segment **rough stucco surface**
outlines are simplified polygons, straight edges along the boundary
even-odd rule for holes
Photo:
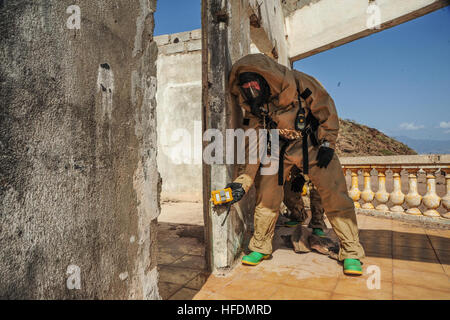
[[[288,16],[297,10],[298,10],[308,5],[318,2],[322,0],[281,0],[282,8],[283,8],[283,12],[286,17]]]
[[[156,164],[156,71],[157,45],[152,40],[155,0],[77,1],[81,9],[81,30],[68,30],[65,24],[69,16],[65,11],[74,1],[60,0],[42,1],[0,1],[0,102],[0,298],[19,299],[143,298],[158,299],[156,260],[156,218],[159,213],[159,198],[160,180]],[[71,264],[80,267],[81,289],[69,290],[66,285],[68,268]]]

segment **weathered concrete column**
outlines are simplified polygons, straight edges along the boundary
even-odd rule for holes
[[[233,100],[228,93],[228,78],[232,64],[240,58],[250,53],[250,45],[254,39],[254,44],[262,48],[271,48],[270,56],[281,63],[289,64],[285,40],[280,41],[280,31],[283,25],[280,0],[270,0],[262,6],[258,17],[260,25],[252,28],[262,29],[250,31],[250,16],[253,12],[249,0],[238,1],[202,0],[202,7],[202,80],[203,130],[216,129],[222,134],[222,142],[225,147],[226,129],[242,128],[242,110],[235,105]],[[210,203],[211,191],[222,188],[239,174],[242,167],[231,164],[226,164],[224,155],[219,155],[220,160],[212,164],[204,163],[203,168],[203,185],[204,215],[207,245],[210,253],[208,263],[211,268],[215,270],[231,266],[235,260],[246,246],[249,239],[255,201],[255,192],[254,188],[238,203],[233,206],[227,221],[223,223],[227,210],[215,208]],[[205,141],[204,148],[209,144]],[[253,7],[256,1],[252,1]]]
[[[160,180],[156,164],[156,122],[155,107],[157,46],[152,40],[156,0],[130,1],[126,0],[106,1],[37,0],[33,1],[0,1],[0,10],[0,80],[0,298],[19,299],[92,299],[97,298],[128,299],[158,299],[156,259],[156,218],[159,213]]]
[[[249,53],[250,42],[249,35],[250,24],[247,14],[248,1],[237,2],[233,1],[202,0],[202,31],[203,45],[202,62],[203,78],[202,82],[203,130],[218,129],[223,135],[223,146],[225,146],[225,129],[230,128],[236,128],[238,119],[237,108],[232,108],[230,98],[227,93],[228,74],[234,61]],[[210,201],[211,190],[216,190],[224,187],[228,183],[232,181],[236,170],[235,166],[225,164],[225,157],[223,153],[217,163],[204,163],[203,168],[204,216],[208,255],[208,264],[212,270],[229,267],[240,252],[246,227],[240,208],[245,201],[233,206],[227,222],[222,224],[226,215],[225,211],[213,207]],[[209,141],[204,141],[205,148]]]

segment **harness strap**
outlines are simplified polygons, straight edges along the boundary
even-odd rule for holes
[[[308,135],[306,134],[304,134],[302,139],[302,143],[303,161],[303,173],[304,175],[308,175],[309,173],[309,162],[308,143]]]
[[[303,131],[302,143],[303,165],[303,173],[308,176],[309,172],[309,162],[308,141],[308,137],[310,138],[311,142],[315,147],[319,145],[319,143],[315,135],[315,130],[316,132],[319,125],[318,120],[313,116],[311,112],[309,112],[305,120],[305,128]],[[311,96],[312,92],[309,88],[306,88],[301,94],[298,85],[297,88],[299,107],[299,113],[305,114],[305,109],[302,107],[301,98],[305,100]]]
[[[282,146],[280,150],[279,158],[278,175],[278,184],[279,186],[283,186],[284,184],[284,158],[286,150],[289,145],[289,142],[285,142]]]

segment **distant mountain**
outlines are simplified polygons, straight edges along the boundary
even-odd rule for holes
[[[415,139],[403,136],[399,136],[394,138],[406,144],[415,150],[420,154],[450,154],[450,140],[442,141],[444,140],[435,140]]]
[[[388,136],[376,129],[368,127],[351,120],[344,120],[340,119],[340,127],[336,150],[339,156],[347,157],[358,156],[378,156],[401,155],[414,155],[418,153],[410,148],[411,147]]]

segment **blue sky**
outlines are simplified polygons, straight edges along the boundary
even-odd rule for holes
[[[391,136],[403,136],[422,139],[450,140],[450,9],[447,7],[422,17],[370,36],[296,62],[294,68],[315,76],[330,93],[335,101],[340,118],[351,119],[363,124],[376,128]],[[201,28],[200,0],[190,1],[160,0],[157,5],[155,35],[179,32]]]
[[[155,26],[154,35],[159,35],[187,31],[201,28],[201,0],[157,0],[157,9],[155,13]]]

